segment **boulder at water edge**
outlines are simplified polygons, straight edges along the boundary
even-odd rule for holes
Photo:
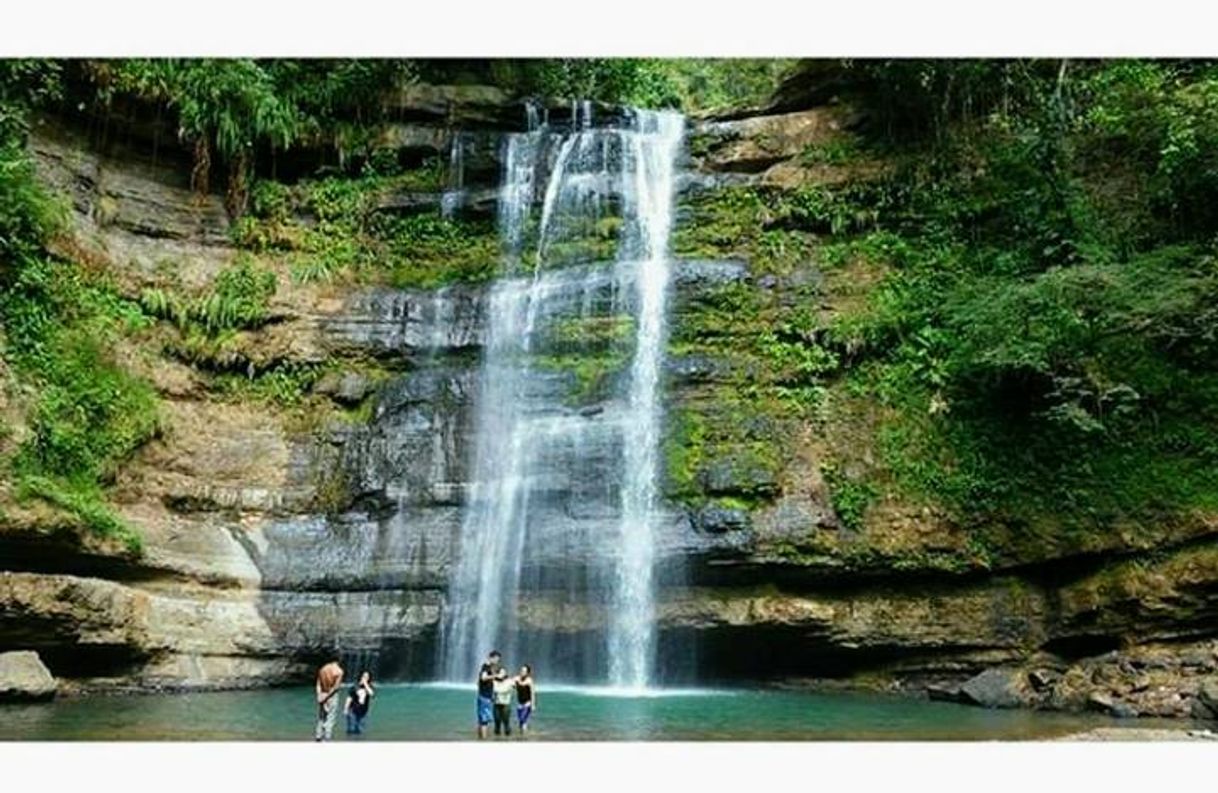
[[[0,653],[0,702],[39,700],[52,698],[56,694],[57,683],[36,652],[28,651]]]
[[[1201,684],[1193,701],[1192,714],[1194,718],[1205,719],[1218,719],[1218,680],[1207,680]]]
[[[990,708],[1014,708],[1026,705],[1031,698],[1026,675],[1023,671],[1016,669],[991,668],[984,671],[964,683],[959,690],[962,701]]]

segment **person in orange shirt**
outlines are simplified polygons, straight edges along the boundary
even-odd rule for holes
[[[315,686],[316,702],[318,709],[314,737],[316,741],[330,741],[338,712],[338,693],[342,684],[344,672],[337,659],[332,660],[318,670]]]

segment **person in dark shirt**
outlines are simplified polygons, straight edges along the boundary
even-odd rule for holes
[[[369,711],[372,698],[375,694],[368,671],[363,671],[360,676],[357,683],[351,687],[344,708],[344,713],[346,717],[347,734],[352,735],[362,734],[364,721]]]
[[[493,717],[493,707],[494,681],[501,667],[500,663],[501,655],[497,650],[492,650],[479,670],[478,680],[477,711],[477,735],[480,740],[487,737],[488,729]]]
[[[515,681],[515,688],[517,701],[516,712],[519,729],[522,735],[527,733],[529,720],[533,712],[536,708],[537,698],[536,686],[532,677],[532,671],[530,665],[523,665]]]

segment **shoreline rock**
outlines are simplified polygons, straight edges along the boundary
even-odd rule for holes
[[[1073,733],[1053,739],[1059,742],[1185,742],[1218,740],[1218,734],[1208,730],[1159,728],[1117,727],[1099,727],[1081,732]]]
[[[964,683],[960,688],[961,701],[970,704],[974,704],[989,708],[1015,708],[1027,706],[1033,696],[1025,673],[1017,669],[990,668],[984,671]]]
[[[57,683],[36,652],[30,651],[0,652],[0,702],[41,701],[53,699],[57,691]]]

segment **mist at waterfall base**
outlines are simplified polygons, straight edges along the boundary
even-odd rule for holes
[[[790,691],[653,691],[649,696],[606,696],[596,688],[542,690],[528,740],[1013,740],[1050,738],[1102,726],[1112,728],[1122,724],[1099,714],[1073,714],[1010,710],[990,710],[957,704],[861,694],[813,694]],[[49,703],[6,706],[0,725],[0,740],[310,740],[316,713],[311,686],[242,691],[61,698]],[[380,684],[363,736],[345,736],[340,724],[334,736],[336,741],[427,740],[470,740],[473,736],[473,697],[468,683],[463,686]],[[1137,727],[1182,727],[1171,720],[1137,719]]]
[[[475,441],[457,555],[451,575],[438,648],[437,668],[445,680],[468,681],[489,649],[499,648],[510,665],[528,663],[547,679],[612,685],[641,692],[656,681],[655,594],[662,516],[657,493],[661,423],[660,373],[666,336],[670,238],[684,121],[678,113],[631,110],[605,124],[594,124],[589,104],[574,104],[570,125],[553,126],[530,110],[529,131],[508,136],[499,210],[504,249],[503,277],[491,287],[486,305],[487,331],[475,401]],[[569,371],[584,366],[584,383]]]

